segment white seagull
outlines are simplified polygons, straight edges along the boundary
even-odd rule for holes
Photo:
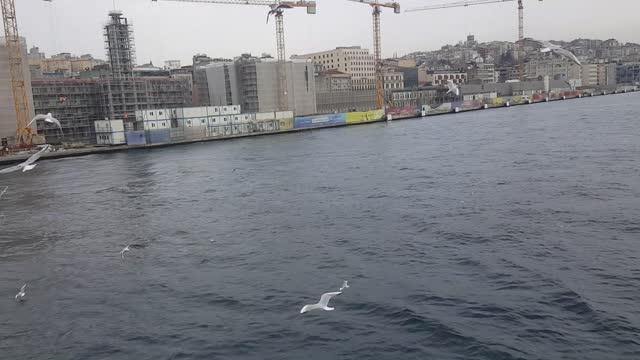
[[[60,129],[61,133],[63,133],[61,124],[60,124],[59,120],[54,117],[53,117],[51,113],[49,113],[45,115],[40,114],[36,115],[28,124],[27,126],[29,126],[34,122],[38,120],[44,120],[45,122],[54,124]]]
[[[130,245],[128,245],[120,251],[121,256],[124,260],[124,256],[125,252],[131,251],[130,250]]]
[[[526,38],[525,41],[529,41],[534,43],[540,46],[540,52],[544,53],[551,52],[567,59],[580,66],[582,66],[581,62],[577,58],[573,53],[559,46],[548,41],[537,40],[530,38]]]
[[[0,192],[0,199],[1,199],[3,195],[4,195],[8,188],[8,186],[7,186],[2,190],[4,191]]]
[[[18,170],[22,170],[22,173],[26,171],[31,170],[36,167],[35,163],[42,155],[45,152],[50,148],[50,145],[45,145],[41,150],[34,154],[30,157],[24,162],[20,164],[11,167],[5,168],[0,170],[0,174],[10,173]]]
[[[15,295],[15,299],[18,301],[24,301],[25,293],[25,289],[27,284],[24,284],[21,288],[19,292]]]
[[[350,288],[349,284],[348,286],[348,281],[344,280],[342,285],[339,290],[342,291],[345,289]]]
[[[273,4],[275,5],[271,5],[271,10],[268,12],[266,21],[268,25],[269,18],[271,14],[277,15],[278,13],[282,13],[284,9],[290,9],[294,8],[290,5],[286,4]]]
[[[315,309],[322,309],[328,311],[334,310],[334,308],[328,307],[328,304],[331,298],[338,295],[342,293],[343,292],[329,292],[331,293],[326,293],[321,296],[320,301],[316,304],[310,304],[306,305],[302,308],[300,312],[301,314]]]
[[[447,94],[450,93],[452,93],[456,95],[457,96],[459,96],[460,92],[460,90],[456,84],[451,80],[448,80],[447,87],[448,89]]]

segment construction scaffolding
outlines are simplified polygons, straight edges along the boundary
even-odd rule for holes
[[[35,112],[41,114],[52,113],[61,123],[63,130],[61,131],[54,125],[41,121],[37,122],[38,133],[45,136],[46,142],[58,144],[63,142],[70,143],[95,143],[94,121],[102,119],[102,115],[98,106],[99,90],[96,79],[47,79],[45,80],[32,80],[32,86]]]
[[[135,49],[133,33],[133,25],[128,22],[127,18],[123,17],[123,12],[114,10],[109,13],[110,21],[104,26],[104,33],[105,47],[111,68],[113,78],[118,80],[131,78],[133,75],[133,68],[135,64]]]

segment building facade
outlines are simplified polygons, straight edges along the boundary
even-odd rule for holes
[[[617,65],[616,70],[616,80],[617,84],[636,84],[640,83],[640,63],[628,63],[626,64],[621,64]]]
[[[393,91],[397,90],[404,89],[404,73],[400,72],[393,68],[385,68],[382,73],[383,81],[383,87],[386,97]]]
[[[209,106],[217,106],[235,104],[239,104],[248,112],[260,113],[278,111],[279,106],[278,91],[278,62],[271,58],[258,58],[247,55],[236,58],[233,62],[217,63],[201,66],[196,69],[194,80],[202,82],[195,86],[201,88],[206,80]],[[313,62],[306,60],[295,60],[286,62],[288,94],[288,108],[294,111],[296,115],[302,115],[315,114],[317,110],[316,103],[316,93]]]
[[[442,85],[446,85],[450,79],[456,84],[459,85],[463,84],[467,82],[467,74],[466,72],[451,70],[427,70],[427,83],[435,86]]]
[[[307,59],[312,60],[315,64],[322,65],[324,70],[329,70],[334,69],[350,75],[354,90],[360,90],[375,89],[375,64],[374,55],[369,53],[369,49],[363,49],[359,46],[353,46],[351,47],[339,47],[335,49],[321,52],[292,56],[295,59]]]
[[[496,83],[498,80],[498,75],[496,75],[495,65],[490,63],[475,63],[467,69],[467,82],[480,83]]]

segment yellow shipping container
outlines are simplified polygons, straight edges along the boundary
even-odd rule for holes
[[[346,113],[346,124],[381,120],[384,116],[384,110],[371,110],[373,111],[361,112],[354,112]]]
[[[490,100],[493,105],[497,105],[504,104],[505,102],[504,98],[498,97]]]
[[[279,119],[279,130],[289,130],[293,128],[293,119],[291,118],[287,119]]]

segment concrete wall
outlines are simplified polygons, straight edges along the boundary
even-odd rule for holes
[[[0,37],[0,139],[3,138],[15,137],[17,130],[17,122],[12,90],[11,75],[8,60],[8,54],[6,46],[6,42],[4,37]],[[29,106],[29,120],[34,116],[33,99],[30,74],[27,56],[27,51],[26,40],[22,37],[23,45],[23,60],[25,73],[24,79],[27,90],[27,94]],[[33,126],[34,130],[35,133],[35,126]]]
[[[227,99],[227,91],[225,77],[224,64],[220,64],[215,64],[205,68],[205,70],[208,85],[209,95],[209,104],[212,106],[219,106],[231,104],[239,104],[240,102],[239,91],[238,90],[239,86],[234,63],[226,63],[228,67],[228,73],[230,81],[232,93],[231,99]]]

